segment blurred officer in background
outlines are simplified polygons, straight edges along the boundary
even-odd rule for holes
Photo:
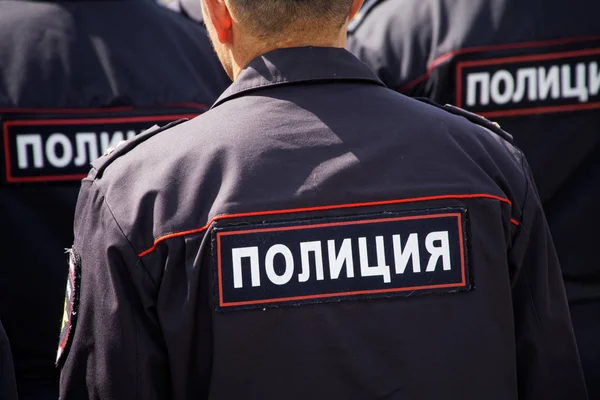
[[[204,24],[204,17],[203,19],[201,0],[159,0],[159,4],[178,12],[187,17],[197,22]]]
[[[158,399],[583,399],[587,398],[556,255],[530,174],[521,152],[510,144],[510,136],[487,120],[454,108],[441,109],[406,97],[384,87],[371,70],[345,50],[347,21],[359,10],[362,0],[203,0],[203,15],[218,56],[234,82],[207,113],[193,120],[144,133],[96,162],[82,185],[75,218],[75,243],[70,252],[67,333],[61,356],[61,400],[97,398]]]
[[[3,137],[0,155],[0,216],[3,228],[0,246],[3,257],[0,273],[0,314],[12,346],[17,380],[21,399],[56,399],[58,394],[58,371],[54,364],[63,308],[67,257],[63,250],[72,243],[72,217],[81,180],[89,169],[89,163],[111,147],[155,124],[161,125],[180,118],[195,116],[208,108],[229,83],[216,58],[203,27],[153,3],[141,1],[80,1],[56,2],[0,1],[0,124]]]
[[[194,20],[200,23],[204,24],[204,19],[202,11],[202,0],[179,0],[181,4],[181,12],[185,15]]]
[[[14,374],[12,355],[9,342],[0,320],[0,398],[3,400],[17,400],[17,392]]]
[[[348,48],[366,62],[390,88],[412,96],[426,96],[440,103],[451,103],[492,119],[514,135],[515,142],[524,152],[532,168],[561,263],[575,330],[591,398],[600,399],[600,269],[597,259],[597,231],[600,224],[600,106],[600,1],[525,0],[382,0],[366,2],[359,17],[352,21]]]

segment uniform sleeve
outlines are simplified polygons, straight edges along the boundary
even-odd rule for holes
[[[577,349],[558,259],[536,189],[527,163],[523,161],[527,185],[521,220],[509,256],[514,275],[512,281],[518,370],[519,399],[587,399],[584,380]]]
[[[17,400],[17,394],[13,363],[9,342],[1,323],[0,324],[0,399],[7,400]]]
[[[107,399],[159,399],[168,397],[165,392],[169,378],[166,357],[155,309],[156,286],[147,273],[143,265],[115,219],[103,194],[94,181],[87,178],[82,184],[75,215],[75,240],[73,251],[78,257],[75,291],[78,302],[73,314],[72,328],[63,356],[60,383],[60,400]]]

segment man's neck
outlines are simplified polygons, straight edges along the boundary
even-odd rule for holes
[[[252,60],[270,52],[279,49],[302,47],[325,47],[346,48],[346,33],[345,29],[342,35],[334,40],[330,38],[312,38],[309,40],[292,40],[275,43],[263,43],[251,45],[252,51],[236,52],[233,55],[233,71],[234,81],[238,77],[241,72]]]

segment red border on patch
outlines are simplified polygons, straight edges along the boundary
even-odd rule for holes
[[[199,103],[174,103],[172,104],[140,107],[128,106],[105,107],[89,108],[0,108],[0,113],[15,114],[13,113],[28,114],[75,114],[98,113],[129,112],[132,111],[146,111],[148,112],[158,110],[184,108],[197,109],[203,112],[209,109],[209,106]]]
[[[572,58],[580,56],[584,56],[600,54],[600,49],[587,49],[584,50],[521,56],[497,58],[491,59],[472,61],[458,62],[456,68],[456,97],[455,102],[457,107],[462,108],[463,88],[462,72],[464,68],[489,65],[502,65],[533,61],[539,61]],[[535,107],[505,110],[482,112],[475,111],[480,115],[489,118],[552,113],[587,110],[600,108],[600,102],[576,104],[567,105]]]
[[[9,127],[16,126],[64,125],[93,124],[116,124],[120,123],[155,122],[175,121],[184,118],[195,118],[199,114],[175,114],[171,115],[149,116],[116,117],[75,119],[56,119],[34,120],[10,120],[2,123],[4,142],[5,163],[6,171],[6,181],[10,183],[39,182],[71,181],[84,179],[87,174],[52,175],[46,176],[16,177],[12,176],[11,162],[9,147]]]
[[[359,295],[386,293],[392,293],[408,291],[449,288],[456,287],[465,287],[467,284],[466,280],[464,239],[461,213],[444,213],[440,214],[435,214],[419,216],[411,216],[373,219],[338,222],[271,228],[256,229],[222,232],[217,232],[217,254],[218,260],[217,264],[218,274],[219,298],[219,305],[221,308],[250,305],[313,299],[337,297],[345,297]],[[221,257],[221,236],[239,235],[262,232],[267,232],[297,230],[328,227],[333,226],[370,224],[399,221],[442,218],[444,217],[456,217],[457,219],[460,247],[461,271],[462,282],[451,284],[428,285],[385,289],[364,290],[348,292],[341,292],[313,295],[298,296],[237,302],[223,302],[222,266]]]

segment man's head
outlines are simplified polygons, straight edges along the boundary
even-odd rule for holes
[[[206,25],[217,53],[225,69],[231,78],[235,79],[242,68],[252,59],[271,50],[288,47],[311,46],[345,47],[347,23],[359,9],[364,0],[202,0]]]

